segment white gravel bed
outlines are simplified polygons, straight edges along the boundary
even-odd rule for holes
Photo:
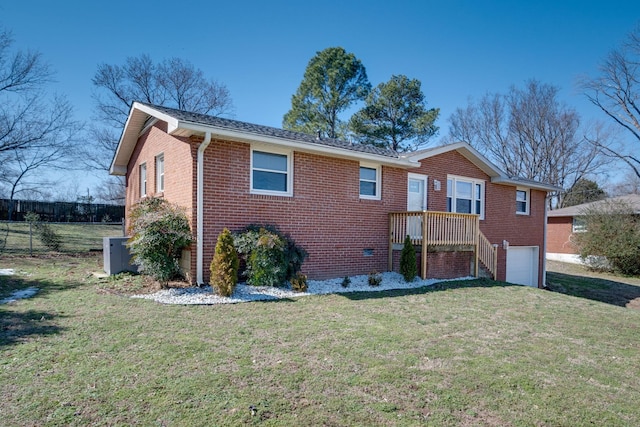
[[[398,273],[392,272],[381,273],[382,281],[379,286],[373,287],[368,284],[368,275],[350,276],[351,282],[347,288],[342,287],[343,278],[332,279],[322,281],[308,280],[308,292],[293,292],[290,287],[279,288],[250,286],[243,283],[238,284],[231,297],[223,297],[213,294],[210,286],[199,288],[195,287],[175,289],[165,289],[152,294],[135,295],[131,298],[147,299],[166,304],[198,305],[225,304],[265,300],[271,300],[287,298],[293,298],[317,294],[326,294],[367,291],[367,292],[397,289],[412,289],[432,285],[436,283],[451,280],[458,280],[475,279],[471,277],[466,277],[455,279],[430,279],[422,280],[418,277],[412,282],[405,282],[404,278]]]

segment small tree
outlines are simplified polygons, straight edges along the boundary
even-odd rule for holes
[[[42,222],[40,216],[33,212],[28,212],[25,216],[25,221],[34,227],[42,244],[52,251],[60,251],[62,244],[62,237],[55,232],[48,223]]]
[[[134,206],[131,212],[131,224],[129,231],[132,237],[128,240],[128,245],[133,256],[133,262],[139,266],[139,271],[149,275],[160,282],[163,287],[173,278],[182,276],[179,264],[179,260],[182,250],[190,245],[192,241],[192,236],[188,219],[182,209],[178,206],[171,204],[164,199],[149,197]]]
[[[580,251],[580,256],[587,265],[596,268],[602,268],[602,257],[606,258],[608,266],[614,271],[627,275],[640,275],[640,216],[635,214],[632,206],[623,202],[617,201],[615,202],[603,202],[584,211],[584,216],[586,231],[576,235],[577,245]]]
[[[210,283],[212,287],[219,295],[227,297],[231,296],[237,283],[237,277],[239,266],[239,258],[234,246],[233,236],[226,227],[219,236],[217,242],[213,259],[210,266],[211,274],[211,278]]]
[[[400,263],[400,271],[404,278],[406,282],[412,282],[415,278],[418,272],[417,269],[417,261],[415,249],[413,245],[409,236],[407,235],[405,239],[403,249],[401,254]]]

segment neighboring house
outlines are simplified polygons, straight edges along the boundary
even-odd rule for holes
[[[548,214],[547,237],[547,250],[546,259],[574,263],[581,263],[578,248],[574,245],[575,238],[575,234],[586,231],[585,225],[582,219],[585,210],[607,203],[623,202],[635,208],[635,213],[640,214],[640,195],[626,195],[602,200],[549,211]]]
[[[547,192],[559,189],[550,185],[510,178],[465,142],[400,155],[389,150],[236,121],[135,102],[132,107],[111,166],[111,174],[126,176],[126,210],[146,196],[162,197],[185,208],[197,240],[183,258],[192,281],[206,284],[217,238],[222,229],[239,230],[250,224],[274,224],[310,253],[302,269],[312,279],[325,279],[397,269],[402,240],[409,234],[418,249],[421,277],[450,278],[486,273],[498,279],[534,286],[542,286],[544,277],[545,211]]]

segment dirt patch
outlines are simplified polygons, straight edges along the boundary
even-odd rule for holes
[[[163,288],[160,283],[149,276],[138,274],[126,273],[122,273],[117,275],[102,278],[98,287],[98,292],[114,294],[126,296],[155,293]],[[176,288],[187,288],[192,286],[188,281],[171,281],[164,287],[165,289]]]

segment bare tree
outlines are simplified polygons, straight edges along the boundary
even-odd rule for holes
[[[104,180],[96,190],[96,200],[103,203],[124,205],[126,195],[120,177],[112,176],[108,179]]]
[[[68,161],[73,153],[81,127],[73,118],[72,106],[62,97],[48,95],[44,89],[51,80],[52,74],[48,65],[44,63],[39,53],[11,51],[13,41],[9,32],[0,32],[0,185],[12,201],[17,194],[25,193],[33,194],[44,191],[52,183],[45,177],[47,171],[74,162]]]
[[[586,176],[593,175],[607,160],[588,140],[607,141],[609,136],[599,125],[581,129],[579,115],[575,110],[560,103],[557,99],[558,87],[531,80],[523,90],[512,86],[507,94],[486,94],[477,104],[471,101],[465,109],[458,108],[450,118],[449,140],[465,140],[493,161],[510,176],[536,180],[555,185],[568,190],[577,182]],[[562,207],[562,194],[557,194],[557,206]]]
[[[588,99],[611,119],[631,136],[634,143],[629,151],[623,151],[597,140],[591,140],[592,143],[606,154],[623,161],[632,169],[636,176],[640,178],[640,158],[638,154],[640,146],[640,106],[638,102],[640,95],[640,25],[630,33],[626,40],[619,48],[612,51],[600,65],[600,72],[598,77],[581,81]]]
[[[136,101],[171,107],[193,112],[218,116],[230,115],[234,110],[230,94],[226,86],[212,79],[207,79],[202,70],[196,68],[189,62],[175,57],[155,64],[149,56],[144,54],[137,57],[128,57],[123,65],[100,64],[92,80],[95,90],[93,96],[95,103],[95,120],[102,124],[90,128],[90,138],[93,143],[87,151],[85,158],[88,167],[95,170],[108,170],[117,146],[119,137],[127,119],[131,105]]]
[[[611,196],[622,196],[630,194],[640,194],[640,177],[635,174],[632,170],[628,170],[621,181],[611,186],[610,191]]]

